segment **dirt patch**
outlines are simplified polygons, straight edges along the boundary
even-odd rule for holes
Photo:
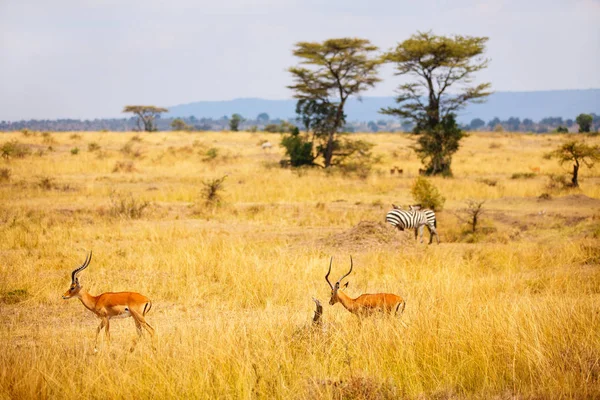
[[[374,248],[380,246],[393,246],[404,245],[410,242],[414,241],[413,230],[400,232],[384,222],[378,221],[370,221],[366,220],[361,222],[349,230],[334,234],[318,241],[318,245],[337,248],[360,249]]]

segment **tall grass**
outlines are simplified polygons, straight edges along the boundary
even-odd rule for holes
[[[366,180],[314,170],[297,175],[288,170],[267,168],[265,163],[278,161],[282,154],[261,152],[256,134],[178,133],[143,135],[144,158],[136,162],[139,173],[114,175],[113,168],[130,136],[116,133],[82,133],[80,139],[53,132],[57,145],[53,155],[10,160],[11,178],[0,190],[0,398],[53,398],[79,396],[95,398],[589,398],[600,397],[600,259],[597,211],[600,207],[597,170],[583,170],[582,191],[556,194],[552,200],[538,201],[545,181],[543,175],[519,181],[510,177],[538,161],[543,172],[558,173],[561,168],[542,162],[542,155],[562,137],[501,134],[470,136],[456,158],[455,179],[433,179],[435,185],[448,200],[437,221],[442,244],[429,246],[413,243],[410,233],[396,233],[398,242],[371,241],[367,247],[341,238],[362,220],[381,221],[391,203],[411,203],[410,188],[420,164],[409,156],[403,177],[385,174],[410,139],[402,135],[369,135],[376,151],[389,158]],[[137,290],[151,298],[154,306],[146,318],[158,333],[154,352],[148,337],[130,354],[128,350],[135,333],[132,319],[112,320],[110,345],[101,337],[100,353],[93,353],[95,330],[100,322],[76,300],[60,299],[70,282],[70,271],[82,262],[90,248],[95,252],[90,267],[80,275],[81,284],[93,294],[109,291]],[[362,293],[391,292],[407,298],[406,312],[400,318],[382,316],[359,320],[339,305],[328,306],[330,291],[324,277],[330,256],[334,256],[334,279],[346,272],[350,253],[356,265],[346,292],[354,297]],[[487,199],[482,224],[496,228],[476,243],[465,243],[459,234],[463,228],[455,216],[467,198]],[[223,205],[209,213],[196,214],[203,179],[230,174],[223,192]],[[111,216],[111,192],[130,193],[137,201],[153,203],[136,220]],[[206,162],[201,150],[189,152],[196,140],[213,143],[230,156],[228,163]],[[69,151],[77,141],[98,143],[107,155],[102,159],[87,151],[73,158]],[[77,186],[78,191],[38,190],[39,175]],[[324,304],[323,327],[312,327],[313,295]],[[31,146],[42,143],[43,137],[7,134]],[[488,158],[511,159],[502,171],[486,165]],[[495,187],[480,183],[479,179],[497,179]],[[274,135],[260,134],[274,143],[279,142]]]

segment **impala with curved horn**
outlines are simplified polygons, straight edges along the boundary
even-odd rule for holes
[[[62,296],[63,299],[78,298],[86,308],[101,318],[101,322],[97,330],[95,341],[95,350],[100,331],[104,328],[107,341],[110,341],[110,335],[109,330],[111,318],[122,318],[133,317],[136,327],[138,335],[138,340],[142,335],[142,327],[147,330],[152,338],[154,337],[154,330],[145,320],[145,316],[150,310],[152,306],[152,302],[145,296],[134,292],[103,293],[97,296],[90,295],[80,284],[77,275],[89,266],[92,256],[91,250],[83,264],[71,272],[72,281],[70,287]],[[131,349],[132,351],[137,342],[136,338]]]
[[[328,278],[330,274],[333,258],[331,257],[329,269],[325,278],[331,289],[331,298],[329,304],[333,305],[339,302],[349,311],[354,314],[360,315],[367,314],[378,311],[391,313],[392,312],[398,313],[399,309],[401,314],[404,310],[406,303],[404,299],[398,295],[386,293],[368,294],[363,294],[358,297],[353,299],[340,290],[340,282],[352,272],[353,266],[352,256],[350,257],[351,265],[349,272],[343,275],[333,286]],[[344,286],[347,287],[348,283]]]

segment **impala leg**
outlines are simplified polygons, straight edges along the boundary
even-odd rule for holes
[[[138,341],[142,336],[143,333],[141,324],[140,323],[137,319],[134,318],[135,326],[136,324],[136,330],[138,335],[135,339],[134,337],[132,345],[129,351],[133,352],[133,351],[136,346]]]
[[[143,336],[142,335],[142,327],[147,330],[151,337],[151,340],[153,349],[155,349],[154,342],[154,328],[151,327],[145,320],[144,316],[134,310],[130,310],[130,312],[136,323],[136,327],[138,330],[139,337]]]
[[[99,326],[97,329],[96,335],[95,339],[94,350],[96,353],[98,351],[97,346],[98,338],[100,331],[104,328],[107,323],[107,319],[103,318],[102,318]]]
[[[110,334],[109,330],[110,326],[109,318],[106,318],[105,329],[105,336],[108,344],[110,345]]]

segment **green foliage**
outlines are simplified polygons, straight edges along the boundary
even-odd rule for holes
[[[320,111],[307,111],[306,115],[320,115],[325,117],[325,122],[318,125],[320,132],[325,138],[325,143],[323,155],[325,168],[331,166],[333,157],[335,137],[344,124],[344,107],[349,96],[358,94],[373,86],[380,80],[377,76],[377,69],[382,62],[379,58],[371,55],[378,49],[367,40],[355,38],[328,39],[323,42],[298,42],[293,54],[301,59],[301,66],[289,68],[294,78],[294,85],[288,87],[295,92],[294,97],[300,100],[297,109],[307,106],[316,106]],[[310,70],[304,66],[311,66]]]
[[[411,194],[415,202],[420,204],[424,208],[428,208],[437,211],[441,211],[445,202],[445,198],[439,193],[439,190],[424,177],[417,177],[411,188]]]
[[[30,295],[27,289],[15,289],[2,294],[0,298],[1,301],[6,304],[14,304],[19,303],[26,300],[30,297]]]
[[[230,130],[234,132],[239,131],[239,127],[241,123],[245,121],[241,115],[236,113],[235,114],[234,113],[229,121]]]
[[[593,116],[589,114],[586,114],[582,113],[576,117],[576,122],[579,126],[579,132],[582,133],[590,132],[593,120]]]
[[[467,136],[466,132],[460,129],[456,122],[453,114],[449,114],[444,116],[441,122],[432,128],[419,126],[415,127],[415,133],[419,134],[417,141],[413,148],[420,157],[425,166],[425,175],[431,175],[440,174],[444,176],[452,176],[451,166],[452,156],[459,148],[460,141],[463,137]]]
[[[264,129],[265,132],[276,133],[287,133],[292,132],[295,127],[296,129],[296,126],[286,121],[283,121],[279,124],[267,124]]]
[[[8,159],[13,157],[16,158],[23,158],[31,154],[31,149],[26,145],[21,143],[16,140],[12,140],[4,143],[0,147],[0,153],[3,158]]]
[[[299,167],[305,165],[314,165],[315,156],[313,156],[313,142],[305,135],[301,135],[298,128],[294,128],[291,133],[282,137],[281,144],[286,150],[286,154],[290,159],[290,165],[293,167]]]
[[[398,45],[395,49],[385,55],[385,60],[396,64],[396,75],[413,77],[417,81],[399,85],[399,96],[395,99],[399,106],[382,109],[383,114],[394,115],[406,120],[411,120],[416,124],[415,133],[426,133],[430,138],[415,148],[422,157],[426,149],[426,156],[433,161],[427,166],[428,174],[451,175],[450,165],[451,155],[448,146],[458,148],[458,142],[464,135],[459,134],[460,129],[455,125],[453,115],[469,102],[481,102],[489,95],[490,83],[484,83],[474,86],[469,86],[474,73],[487,67],[489,61],[481,57],[485,49],[486,37],[452,36],[438,36],[428,32],[419,32]],[[434,155],[427,150],[435,151],[435,147],[445,150],[445,154]],[[452,94],[448,93],[449,88],[458,85],[462,86]],[[451,137],[450,143],[443,143],[446,137]],[[429,143],[438,139],[438,143]],[[445,132],[449,126],[451,131]]]
[[[70,151],[72,155],[77,155],[79,152],[79,148],[77,147],[75,147],[70,150]]]
[[[211,148],[207,150],[203,158],[203,161],[211,161],[216,159],[219,153],[219,150],[216,148]]]
[[[180,118],[175,118],[171,123],[171,127],[173,131],[191,131],[192,127],[186,123]]]
[[[563,126],[560,126],[560,125],[556,128],[556,132],[559,133],[568,133],[568,128]]]
[[[555,150],[547,154],[548,157],[557,159],[561,165],[572,162],[573,164],[573,169],[571,183],[573,187],[579,187],[578,176],[579,168],[583,165],[591,169],[596,162],[600,161],[600,148],[598,145],[590,146],[580,141],[574,140],[570,140]]]
[[[265,123],[269,121],[270,119],[269,115],[268,114],[263,112],[258,115],[256,119],[258,123]]]
[[[135,105],[129,105],[125,106],[122,112],[127,113],[132,113],[138,117],[137,122],[137,129],[141,131],[142,129],[141,123],[145,132],[152,132],[157,130],[155,125],[154,120],[159,117],[161,113],[168,112],[168,109],[160,107],[153,106]]]

